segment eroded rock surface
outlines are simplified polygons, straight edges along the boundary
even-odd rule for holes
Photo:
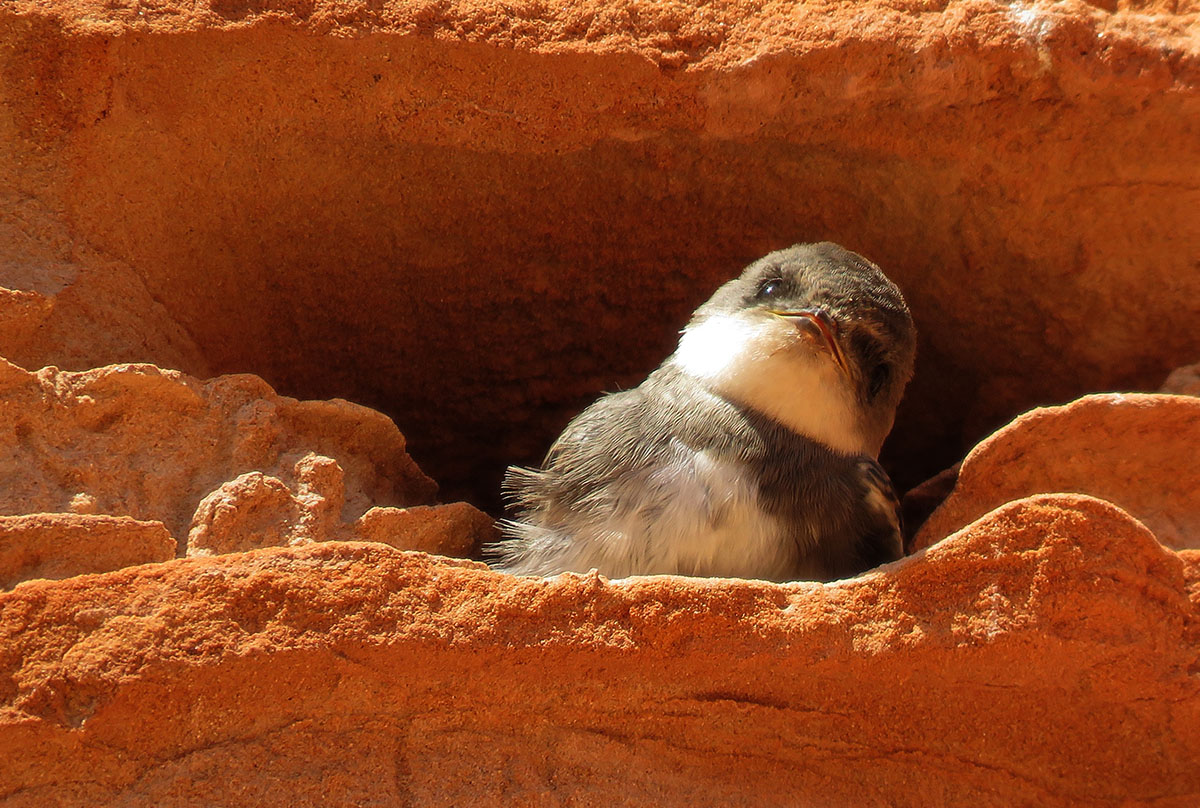
[[[0,356],[30,369],[52,364],[77,371],[118,362],[150,362],[165,367],[182,368],[201,377],[212,373],[198,346],[164,305],[155,299],[142,278],[129,265],[88,247],[66,226],[47,197],[61,166],[37,170],[37,163],[18,158],[6,147],[5,138],[12,137],[11,118],[0,117]],[[0,103],[13,110],[12,73],[5,73],[6,81],[0,84]],[[0,10],[0,41],[9,41],[13,23],[6,9]],[[25,76],[40,69],[28,53],[22,58]]]
[[[1196,461],[1200,438],[1200,399],[1187,396],[1120,394],[1090,395],[1063,407],[1041,408],[1025,414],[981,443],[964,459],[953,491],[923,527],[913,543],[917,549],[929,545],[1006,502],[1034,494],[1057,492],[1085,493],[1114,502],[1144,523],[1165,544],[1174,548],[1200,548],[1200,465]]]
[[[262,380],[247,374],[204,381],[146,365],[123,365],[70,374],[50,367],[34,374],[0,361],[0,477],[0,513],[74,512],[119,515],[162,522],[178,540],[195,534],[197,546],[213,553],[284,541],[329,539],[372,507],[425,504],[432,499],[435,487],[406,454],[404,438],[388,417],[345,401],[300,401],[276,395]],[[277,527],[273,535],[243,536],[258,518]]]
[[[470,557],[478,553],[483,545],[498,538],[494,519],[465,502],[434,506],[419,506],[403,509],[379,507],[367,511],[353,526],[353,536],[361,541],[375,541],[389,544],[399,549],[414,550],[455,557]]]
[[[269,546],[279,546],[325,539],[327,531],[322,530],[315,536],[307,529],[314,520],[302,503],[281,480],[255,471],[245,473],[221,486],[202,500],[193,517],[193,523],[188,535],[187,554],[193,556],[242,551]],[[325,528],[323,521],[318,527]]]
[[[300,480],[298,493],[294,493],[282,480],[251,471],[221,486],[202,501],[194,516],[187,543],[188,556],[203,556],[277,546],[344,539],[381,542],[403,550],[413,550],[455,557],[469,557],[479,552],[483,544],[496,536],[493,518],[474,507],[462,502],[433,506],[414,506],[409,508],[373,507],[351,524],[342,521],[344,489],[341,467],[329,459],[310,454],[297,463],[296,476]]]
[[[689,311],[750,259],[795,241],[833,239],[876,260],[906,291],[922,335],[917,374],[889,449],[888,466],[905,489],[955,462],[978,440],[1028,407],[1106,389],[1155,389],[1169,368],[1196,361],[1195,323],[1200,320],[1200,52],[1195,1],[1118,3],[865,0],[851,4],[597,2],[366,2],[10,0],[0,8],[3,114],[0,118],[0,250],[20,249],[11,330],[0,321],[0,353],[30,368],[50,363],[76,370],[135,358],[205,374],[253,371],[290,396],[350,399],[387,412],[417,440],[412,451],[449,496],[492,506],[505,464],[536,462],[571,415],[601,392],[635,384],[668,353]],[[32,288],[27,268],[57,272],[59,290]]]
[[[548,803],[708,805],[751,804],[894,805],[1189,805],[1200,795],[1199,602],[1187,595],[1200,570],[1157,542],[1145,528],[1113,505],[1082,496],[1047,496],[1011,503],[923,553],[851,582],[789,585],[660,577],[613,583],[594,575],[525,580],[376,544],[326,543],[162,564],[66,581],[28,583],[0,597],[0,791],[10,806],[211,803],[257,806],[285,794],[291,803],[434,805]]]
[[[428,506],[434,491],[389,419],[348,402],[286,399],[256,376],[198,377],[251,370],[295,396],[361,401],[397,417],[451,493],[489,505],[505,463],[535,461],[571,414],[600,392],[634,384],[668,352],[687,313],[748,260],[793,241],[835,239],[879,262],[906,292],[922,334],[919,369],[887,451],[902,489],[951,464],[976,440],[1026,407],[1098,389],[1155,388],[1168,368],[1194,361],[1200,306],[1200,9],[1194,1],[1114,4],[872,0],[848,5],[729,3],[436,3],[16,0],[0,5],[0,355],[37,372],[0,363],[0,514],[0,588],[34,576],[0,596],[0,801],[6,805],[583,804],[1062,805],[1195,806],[1200,800],[1200,553],[1196,545],[1195,406],[1182,399],[1102,397],[1023,417],[972,452],[952,495],[918,538],[928,550],[859,579],[831,585],[582,576],[527,581],[394,548],[469,554],[493,528],[471,505]],[[909,498],[917,514],[937,500],[948,476]],[[171,560],[170,535],[197,557]]]
[[[1200,397],[1200,363],[1179,367],[1170,373],[1160,389],[1160,392],[1171,394],[1196,396]]]
[[[123,567],[169,560],[176,556],[176,543],[161,522],[138,521],[129,517],[67,513],[0,516],[0,589],[10,588],[20,581],[39,578],[60,579],[88,573],[109,572]]]

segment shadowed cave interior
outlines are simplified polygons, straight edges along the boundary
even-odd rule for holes
[[[1137,127],[1115,117],[1104,128],[1080,125],[1103,99],[1025,104],[1026,85],[1011,72],[990,82],[990,105],[894,106],[824,88],[805,66],[755,63],[735,84],[783,92],[773,118],[721,85],[723,74],[665,72],[631,56],[550,56],[408,38],[314,39],[282,30],[269,44],[235,31],[95,44],[118,52],[124,71],[113,86],[75,88],[73,113],[90,121],[68,143],[65,219],[92,249],[128,264],[196,345],[212,373],[255,372],[288,396],[341,397],[382,410],[398,422],[420,467],[440,483],[442,501],[464,499],[497,513],[499,480],[507,464],[535,464],[570,417],[601,393],[634,386],[669,353],[691,310],[751,260],[797,241],[834,240],[878,263],[906,294],[920,333],[916,371],[881,459],[901,492],[955,462],[981,437],[1027,408],[1101,389],[1155,389],[1170,369],[1193,359],[1190,338],[1152,284],[1130,285],[1141,269],[1132,262],[1155,233],[1186,214],[1166,200],[1135,208],[1133,189],[1096,183],[1063,149],[1112,153],[1176,111],[1170,98],[1142,101]],[[926,57],[897,50],[889,70],[915,71]],[[1105,178],[1129,168],[1092,160],[1088,170]],[[1123,216],[1124,229],[1090,213],[1108,206]],[[1175,270],[1147,254],[1146,267],[1165,276]],[[838,106],[805,108],[827,91]],[[1162,168],[1151,154],[1140,169],[1148,177]],[[432,59],[436,75],[404,72]],[[482,91],[505,116],[478,108]]]

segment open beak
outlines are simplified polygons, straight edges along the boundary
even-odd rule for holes
[[[845,358],[837,343],[838,323],[822,308],[787,311],[772,311],[771,313],[788,320],[809,337],[820,342],[829,353],[838,367],[849,376],[849,369]]]

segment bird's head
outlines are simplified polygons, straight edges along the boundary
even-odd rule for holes
[[[761,411],[789,427],[844,453],[876,455],[893,422],[895,411],[912,372],[916,342],[915,325],[899,289],[870,261],[837,245],[828,242],[795,246],[769,254],[748,266],[741,275],[725,284],[693,315],[670,362],[729,399]]]

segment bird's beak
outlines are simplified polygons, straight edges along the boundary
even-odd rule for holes
[[[850,375],[847,362],[837,342],[838,324],[824,308],[815,308],[813,309],[770,311],[775,315],[790,321],[795,326],[809,337],[819,341],[830,354],[836,364],[845,374]]]

